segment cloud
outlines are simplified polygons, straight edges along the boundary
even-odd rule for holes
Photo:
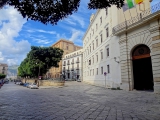
[[[72,29],[72,34],[70,38],[68,39],[73,42],[77,40],[77,39],[81,39],[81,38],[83,35],[85,33],[80,30]]]
[[[43,33],[52,34],[56,34],[56,31],[47,31],[40,29],[27,28],[29,29],[25,30],[30,33],[37,33],[35,32],[39,33],[37,32]]]
[[[20,39],[22,40],[16,41],[15,38],[17,38],[19,36],[19,32],[20,32],[23,26],[26,22],[26,21],[19,13],[19,12],[12,7],[10,7],[6,6],[6,7],[0,10],[0,21],[1,25],[0,30],[0,62],[7,63],[8,65],[19,64],[24,58],[24,57],[26,54],[30,49],[30,43],[26,40]]]

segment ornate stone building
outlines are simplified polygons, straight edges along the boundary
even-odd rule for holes
[[[74,52],[67,54],[66,54],[62,60],[62,66],[63,64],[62,69],[62,73],[64,76],[66,80],[78,80],[78,79],[82,80],[83,76],[83,49],[79,49],[81,50],[78,50]]]
[[[64,52],[62,58],[67,54],[68,54],[74,51],[81,49],[82,47],[74,45],[75,44],[71,41],[62,39],[58,41],[52,45],[52,47],[56,47],[62,49]],[[60,76],[62,73],[62,61],[59,62],[59,67],[52,67],[49,71],[48,73],[47,71],[47,77],[56,78],[60,78]]]
[[[0,63],[0,73],[3,74],[7,75],[8,65],[6,64]]]

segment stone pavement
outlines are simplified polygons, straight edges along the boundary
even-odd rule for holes
[[[116,90],[112,90],[94,86],[88,85],[82,82],[75,82],[66,82],[66,85],[63,87],[54,87],[46,89],[29,89],[22,86],[16,85],[12,83],[6,84],[0,89],[0,120],[160,120],[160,95],[145,91],[132,91]]]

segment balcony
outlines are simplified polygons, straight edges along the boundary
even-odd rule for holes
[[[71,62],[71,64],[74,64],[74,62]]]
[[[76,61],[76,63],[79,63],[79,61]]]
[[[70,63],[67,63],[67,65],[70,65]]]
[[[63,64],[63,66],[66,66],[66,64]]]
[[[71,71],[74,71],[74,68],[72,68]]]
[[[77,67],[76,70],[79,70],[79,67]]]
[[[159,15],[160,9],[160,3],[159,3],[157,4],[156,4],[152,6],[148,9],[138,14],[136,15],[138,16],[133,17],[129,20],[127,20],[121,23],[114,27],[113,26],[112,32],[114,35],[118,35],[130,29],[133,29],[133,27],[136,27],[141,24],[147,23],[151,19],[156,16]]]

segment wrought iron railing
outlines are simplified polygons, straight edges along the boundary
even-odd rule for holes
[[[112,30],[113,34],[114,34],[120,30],[125,29],[127,29],[127,27],[136,23],[142,20],[143,19],[147,18],[148,16],[158,11],[160,11],[160,2],[152,6],[148,9],[140,13],[136,16],[131,18],[131,19],[121,23],[114,27],[113,28]]]

